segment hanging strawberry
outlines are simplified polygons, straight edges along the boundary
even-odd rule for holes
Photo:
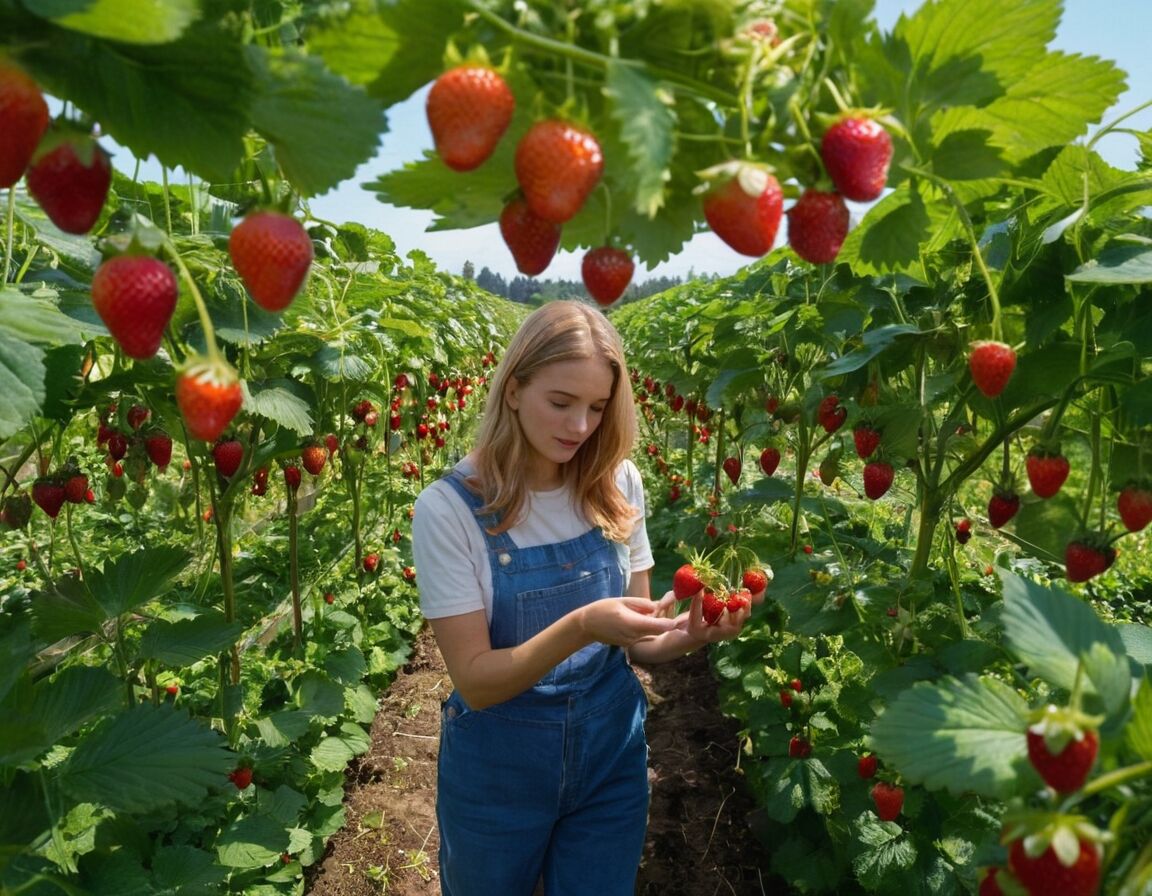
[[[248,214],[233,230],[229,238],[229,251],[234,267],[257,305],[271,312],[279,312],[288,307],[299,292],[309,272],[314,255],[311,239],[301,223],[290,215],[270,210],[260,210]]]

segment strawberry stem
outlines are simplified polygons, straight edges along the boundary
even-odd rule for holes
[[[215,331],[204,299],[190,271],[175,246],[170,239],[166,238],[163,246],[170,256],[191,293],[204,334],[207,356],[211,362],[227,363],[223,357],[216,342]]]
[[[8,198],[5,219],[5,229],[6,239],[3,266],[3,275],[0,279],[0,284],[7,284],[9,279],[11,264],[11,260],[14,244],[14,216],[16,195],[15,186],[8,188]]]

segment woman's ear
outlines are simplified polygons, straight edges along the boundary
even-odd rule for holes
[[[512,376],[509,380],[505,388],[504,399],[507,406],[513,411],[517,411],[520,403],[519,392],[520,384],[516,377]]]

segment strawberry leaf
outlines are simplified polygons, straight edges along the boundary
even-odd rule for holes
[[[351,722],[346,722],[341,726],[339,734],[325,738],[311,751],[310,758],[313,766],[322,771],[341,772],[352,759],[366,752],[371,744],[370,736],[362,727]]]
[[[1146,761],[1152,761],[1152,680],[1146,677],[1142,682],[1133,703],[1133,714],[1125,729],[1125,735],[1128,746],[1137,756]]]
[[[1065,278],[1071,281],[1078,282],[1116,284],[1137,284],[1152,283],[1152,249],[1144,245],[1109,246],[1095,258],[1083,264]]]
[[[170,546],[137,550],[106,561],[102,569],[90,571],[85,581],[93,598],[103,609],[108,619],[131,611],[165,591],[168,582],[185,568],[190,558],[186,551]]]
[[[220,864],[235,869],[254,869],[266,867],[279,860],[279,856],[288,848],[289,840],[288,832],[281,822],[269,815],[259,814],[238,819],[222,831],[215,847]]]
[[[918,854],[914,843],[899,826],[891,822],[880,822],[869,813],[864,813],[852,824],[865,848],[853,860],[853,868],[861,884],[873,891],[882,890],[885,879],[901,871],[907,871],[915,865]]]
[[[6,439],[18,432],[37,414],[45,398],[45,375],[44,352],[39,348],[0,330],[0,393],[6,397],[0,404],[0,440]]]
[[[245,410],[265,417],[304,436],[313,432],[313,420],[308,401],[291,391],[298,386],[288,381],[279,381],[279,384],[263,384],[259,388],[257,383],[246,383]]]
[[[654,218],[664,204],[665,185],[669,177],[669,167],[674,150],[674,134],[677,121],[675,111],[669,100],[670,92],[662,89],[659,84],[633,67],[612,61],[608,67],[605,92],[613,102],[611,114],[620,123],[620,135],[632,162],[631,173],[635,186],[633,205],[636,211],[649,218]]]
[[[163,44],[177,39],[200,14],[200,4],[194,0],[167,0],[163,3],[156,3],[151,0],[97,0],[91,3],[78,4],[62,0],[30,0],[22,5],[33,13],[62,28],[100,38],[131,44]]]
[[[236,642],[243,630],[243,626],[236,622],[228,623],[220,613],[213,611],[188,619],[182,619],[172,622],[161,620],[153,623],[144,631],[138,651],[140,658],[156,660],[162,664],[172,667],[189,666],[226,649]]]

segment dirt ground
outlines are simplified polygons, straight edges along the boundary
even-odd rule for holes
[[[737,767],[736,726],[717,711],[714,685],[706,656],[699,652],[681,660],[639,672],[651,699],[648,723],[652,800],[647,841],[636,889],[637,896],[754,896],[786,892],[768,879],[766,854],[752,831],[754,807]],[[411,658],[382,699],[372,731],[372,748],[347,770],[346,827],[333,838],[323,861],[309,869],[308,896],[427,896],[438,893],[435,787],[440,705],[450,692],[449,679],[429,631],[418,638]]]

